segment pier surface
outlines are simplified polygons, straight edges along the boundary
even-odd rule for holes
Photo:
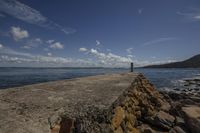
[[[86,116],[88,113],[95,113],[97,114],[103,110],[108,110],[111,106],[128,87],[130,87],[133,82],[138,75],[138,73],[128,73],[124,74],[114,74],[94,76],[72,79],[68,80],[56,81],[31,85],[0,90],[0,133],[46,133],[55,132],[50,129],[56,124],[52,122],[56,121],[58,115],[67,115],[67,118],[77,118]]]

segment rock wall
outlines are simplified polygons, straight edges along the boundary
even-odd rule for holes
[[[168,130],[173,126],[174,118],[174,117],[164,112],[169,110],[170,106],[168,102],[164,100],[162,95],[157,91],[156,91],[154,87],[143,75],[139,75],[138,77],[132,84],[116,102],[112,111],[113,115],[112,116],[110,127],[113,132],[146,132],[146,130],[150,130],[153,131],[149,126],[148,124],[155,126],[161,130],[167,131]]]

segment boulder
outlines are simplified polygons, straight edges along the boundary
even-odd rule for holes
[[[158,126],[164,129],[168,129],[167,130],[171,129],[174,124],[175,118],[171,115],[167,113],[166,113],[163,111],[159,111],[159,112],[154,115],[154,116],[147,118],[147,120],[151,125]]]
[[[142,133],[156,133],[156,131],[152,129],[149,125],[145,124],[143,124],[142,126],[141,124],[140,131]]]
[[[116,106],[115,113],[115,114],[112,120],[112,124],[114,128],[115,129],[119,127],[123,120],[125,116],[125,114],[123,113],[125,113],[122,107],[118,106],[117,108]]]
[[[187,133],[181,128],[182,127],[176,126],[170,130],[169,133]]]
[[[200,131],[200,107],[196,106],[192,105],[194,106],[191,106],[183,107],[182,110],[185,116],[186,122],[189,129],[192,133],[199,133]]]
[[[185,122],[183,118],[176,116],[175,119],[175,124],[179,126],[184,126],[185,124]]]

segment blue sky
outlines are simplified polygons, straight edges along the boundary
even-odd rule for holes
[[[135,66],[142,66],[152,64],[158,64],[182,60],[194,55],[200,53],[200,0],[109,0],[60,0],[56,1],[44,0],[0,0],[0,66],[47,67],[98,67],[128,67],[130,62],[134,62]]]

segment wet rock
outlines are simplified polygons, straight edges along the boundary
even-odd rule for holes
[[[176,116],[175,119],[175,124],[179,126],[181,126],[185,125],[185,122],[183,118]]]
[[[164,111],[160,111],[153,116],[154,117],[147,118],[147,121],[151,124],[155,126],[158,126],[164,129],[165,129],[169,130],[174,124],[175,118],[171,115],[167,113],[164,112]]]
[[[192,118],[188,118],[187,120],[187,124],[189,128],[189,130],[193,133],[199,133],[200,129],[200,120],[198,119]]]
[[[196,106],[186,106],[188,107],[183,107],[182,110],[185,116],[186,121],[187,125],[188,126],[190,131],[193,133],[199,133],[200,129],[200,107]]]
[[[184,99],[187,98],[183,95],[179,93],[172,92],[168,92],[168,94],[171,99],[176,101],[182,99]]]
[[[193,96],[189,97],[192,98],[190,99],[196,102],[200,103],[200,97]]]
[[[156,133],[156,131],[152,129],[149,125],[143,124],[140,128],[140,132],[143,133]]]
[[[169,133],[187,133],[181,128],[182,127],[176,126],[170,130]]]

